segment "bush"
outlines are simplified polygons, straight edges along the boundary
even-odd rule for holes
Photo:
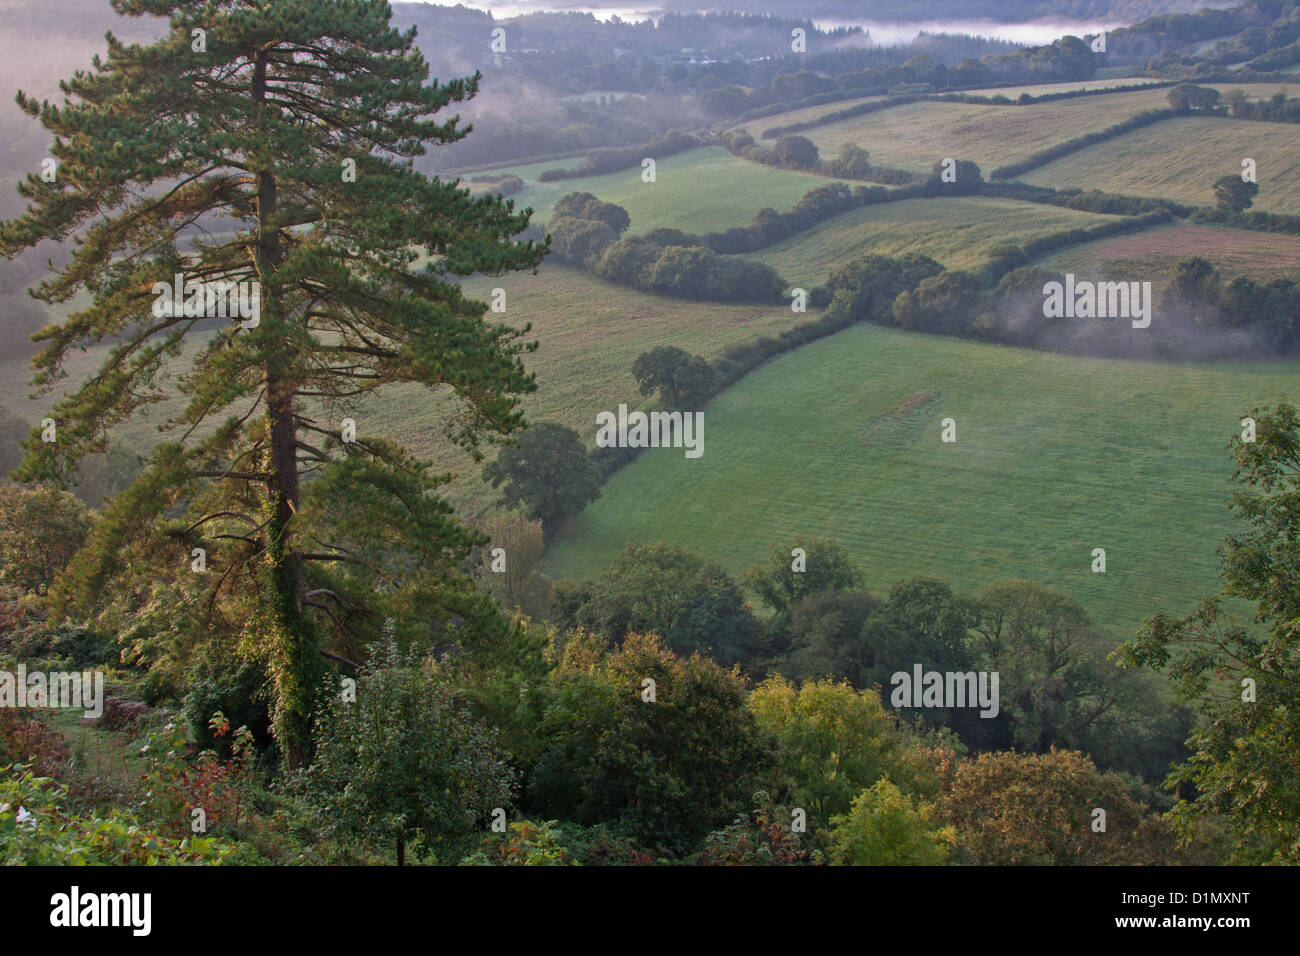
[[[937,824],[935,806],[906,796],[886,777],[854,799],[849,814],[836,819],[832,837],[837,863],[844,865],[938,865],[944,863],[956,838],[955,827]]]
[[[25,590],[41,591],[47,588],[85,541],[91,525],[91,517],[84,504],[69,492],[42,486],[28,487],[0,483],[0,581]]]
[[[540,520],[545,536],[553,535],[569,517],[580,512],[586,505],[600,497],[600,476],[588,458],[584,444],[577,432],[558,423],[542,422],[527,429],[516,444],[503,447],[495,460],[484,466],[483,477],[494,489],[502,488],[501,503],[508,507],[521,509],[527,518]]]
[[[714,372],[707,360],[671,346],[662,346],[639,355],[633,363],[632,371],[642,395],[649,395],[658,390],[662,405],[667,409],[697,408],[711,397],[716,385]]]
[[[529,804],[552,816],[588,825],[602,822],[623,827],[644,843],[679,852],[689,851],[710,831],[728,823],[747,807],[751,795],[766,784],[773,768],[772,751],[745,706],[745,689],[741,677],[698,655],[678,658],[654,635],[629,634],[616,651],[594,636],[580,631],[567,641],[560,667],[552,675],[547,711],[537,735],[544,749],[528,788]],[[647,679],[654,681],[655,699],[646,700]]]
[[[874,254],[859,257],[839,266],[831,272],[826,285],[832,291],[832,300],[828,314],[840,315],[851,321],[868,321],[884,325],[894,325],[893,302],[900,293],[916,287],[921,281],[941,273],[944,267],[929,257],[913,254],[893,258]]]
[[[1129,865],[1167,862],[1171,844],[1166,825],[1135,797],[1128,783],[1115,773],[1100,773],[1086,754],[1054,750],[1042,755],[1024,755],[1013,752],[986,753],[958,764],[945,806],[957,830],[958,862],[977,865]],[[1106,812],[1106,832],[1093,832],[1094,807]]]
[[[663,635],[672,651],[682,654],[705,653],[724,665],[750,660],[758,648],[759,629],[738,586],[723,568],[682,547],[658,542],[642,545],[629,545],[602,575],[578,591],[560,621],[567,626],[581,626],[619,642],[633,631]]]
[[[247,726],[258,741],[266,745],[270,740],[270,716],[267,695],[267,674],[263,663],[227,658],[219,652],[209,652],[206,648],[196,657],[187,674],[188,691],[184,698],[183,713],[187,739],[196,743],[201,750],[215,749],[223,756],[230,755],[230,740],[220,740],[213,735],[210,722],[214,714],[222,713],[236,726]]]
[[[37,774],[51,776],[65,766],[70,756],[70,750],[64,736],[41,721],[12,707],[0,707],[0,767],[18,763],[29,765]]]
[[[950,161],[946,159],[935,163],[926,184],[931,193],[939,195],[969,195],[978,194],[981,190],[983,181],[980,169],[974,162],[967,160],[955,160],[950,173],[947,167]],[[951,181],[946,181],[945,176],[951,177]]]
[[[781,165],[800,169],[813,169],[819,161],[819,150],[811,140],[801,136],[790,134],[785,134],[777,138],[773,151],[777,160]]]
[[[557,821],[534,822],[528,819],[509,823],[505,835],[493,835],[485,839],[483,847],[473,854],[462,859],[460,865],[483,866],[565,866],[578,865],[571,852],[562,845],[563,836],[559,831]]]
[[[7,641],[14,655],[22,660],[50,665],[49,670],[88,670],[118,663],[119,651],[111,637],[65,622],[52,627],[43,621],[35,621],[7,635]]]
[[[755,809],[748,813],[739,814],[732,824],[707,836],[703,848],[692,860],[697,866],[756,866],[819,865],[824,862],[821,850],[809,850],[807,837],[791,828],[793,809],[776,803],[766,790],[754,794]]]
[[[21,765],[4,769],[5,777],[0,780],[0,864],[58,866],[105,865],[219,864],[236,854],[237,847],[214,838],[189,838],[174,841],[143,826],[131,816],[116,810],[106,817],[95,813],[72,813],[63,808],[67,791],[50,778],[38,776]]]
[[[955,335],[967,335],[983,304],[982,287],[980,281],[970,274],[959,271],[946,271],[921,281],[914,290],[906,290],[899,294],[893,304],[895,322],[904,329]]]
[[[595,264],[604,253],[618,238],[617,233],[605,223],[597,220],[570,218],[554,218],[549,226],[553,252],[561,259],[577,265],[590,267]]]
[[[691,134],[674,129],[640,145],[624,147],[600,147],[588,151],[582,163],[573,170],[555,169],[544,170],[539,176],[539,181],[545,182],[568,178],[576,178],[612,172],[638,166],[646,158],[660,159],[700,145],[700,140]]]
[[[642,290],[664,295],[701,301],[732,302],[774,302],[780,300],[786,283],[769,265],[749,260],[726,258],[701,245],[659,247],[647,238],[631,238],[612,245],[595,265],[595,273],[608,281],[621,282]]]
[[[356,683],[355,700],[349,700],[332,687],[314,732],[315,757],[297,781],[323,831],[394,848],[400,866],[410,843],[420,859],[456,860],[476,841],[491,811],[509,805],[515,776],[495,747],[495,733],[479,723],[456,698],[455,683],[442,666],[399,652],[394,641],[387,640],[372,648],[372,656]]]

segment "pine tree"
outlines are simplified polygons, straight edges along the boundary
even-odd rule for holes
[[[56,590],[55,609],[84,609],[117,589],[143,613],[150,607],[234,630],[244,651],[264,658],[274,687],[275,734],[291,766],[299,765],[330,642],[359,644],[389,615],[426,634],[483,610],[453,569],[477,538],[459,526],[436,490],[445,481],[404,448],[367,431],[361,399],[392,385],[414,382],[454,394],[460,403],[447,437],[472,451],[523,426],[518,397],[536,386],[522,364],[526,332],[484,322],[486,305],[464,296],[453,277],[537,268],[546,248],[512,241],[529,220],[508,201],[467,191],[414,170],[425,143],[448,144],[467,135],[457,116],[435,119],[434,113],[476,94],[479,76],[432,84],[414,35],[391,28],[389,4],[378,0],[111,0],[120,15],[168,17],[167,33],[151,45],[124,44],[108,33],[108,55],[62,84],[63,105],[16,98],[53,136],[54,182],[34,174],[18,187],[30,204],[23,216],[0,225],[0,252],[10,257],[42,240],[76,238],[75,256],[32,291],[51,305],[88,292],[93,302],[38,333],[35,385],[47,392],[59,386],[71,351],[109,344],[103,366],[55,405],[56,443],[30,437],[18,477],[67,485],[84,455],[104,450],[113,428],[158,400],[183,399],[143,474],[109,506]],[[249,283],[251,312],[221,319],[222,283]],[[176,275],[183,276],[181,308],[167,305]],[[204,577],[191,577],[194,548],[203,548]],[[343,428],[348,415],[357,416],[355,441]]]

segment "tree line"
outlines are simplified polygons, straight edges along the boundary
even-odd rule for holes
[[[654,229],[642,236],[620,238],[631,222],[623,207],[600,201],[590,193],[571,193],[557,203],[548,227],[552,248],[559,259],[587,268],[607,281],[658,294],[695,300],[726,302],[779,302],[786,284],[771,266],[755,261],[721,256],[709,248],[689,241],[694,238],[673,230]]]

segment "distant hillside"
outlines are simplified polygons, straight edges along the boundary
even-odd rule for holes
[[[965,17],[1010,22],[1037,19],[1072,19],[1103,18],[1135,22],[1144,18],[1174,12],[1189,13],[1207,7],[1230,7],[1232,3],[1210,3],[1193,0],[909,0],[906,4],[893,0],[802,0],[798,6],[801,15],[817,18],[832,17],[889,21],[955,20]],[[787,0],[663,0],[663,7],[670,10],[729,10],[742,9],[748,12],[789,14],[791,5]]]

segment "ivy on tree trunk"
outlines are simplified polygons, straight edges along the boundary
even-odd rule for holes
[[[301,764],[329,645],[358,646],[392,616],[412,635],[490,625],[489,607],[454,570],[479,537],[461,527],[436,491],[446,480],[368,421],[366,399],[383,388],[410,382],[456,396],[446,436],[473,451],[522,427],[518,398],[536,386],[522,364],[527,330],[484,322],[486,304],[465,297],[454,277],[535,269],[547,248],[513,239],[529,222],[507,199],[479,196],[414,170],[425,143],[448,144],[467,135],[455,116],[435,121],[434,113],[476,94],[479,76],[432,84],[413,35],[389,26],[390,6],[377,0],[112,0],[121,15],[167,17],[156,43],[127,45],[108,35],[108,55],[64,83],[62,105],[18,95],[18,104],[52,134],[53,183],[31,174],[18,188],[30,203],[23,216],[0,225],[0,252],[10,257],[43,240],[78,240],[73,258],[32,291],[52,306],[88,293],[92,303],[38,333],[34,384],[46,394],[59,388],[70,352],[106,345],[102,366],[54,405],[57,442],[30,437],[19,477],[68,485],[82,456],[104,450],[114,428],[159,400],[182,399],[142,475],[113,500],[52,592],[54,610],[87,612],[115,601],[201,638],[212,628],[232,632],[242,653],[265,659],[273,685],[275,734],[291,766]],[[212,283],[256,283],[256,318],[212,315]],[[155,283],[173,285],[176,274],[195,308],[159,309]],[[202,578],[187,577],[194,548],[207,555]],[[357,421],[355,441],[342,432],[347,416]]]

